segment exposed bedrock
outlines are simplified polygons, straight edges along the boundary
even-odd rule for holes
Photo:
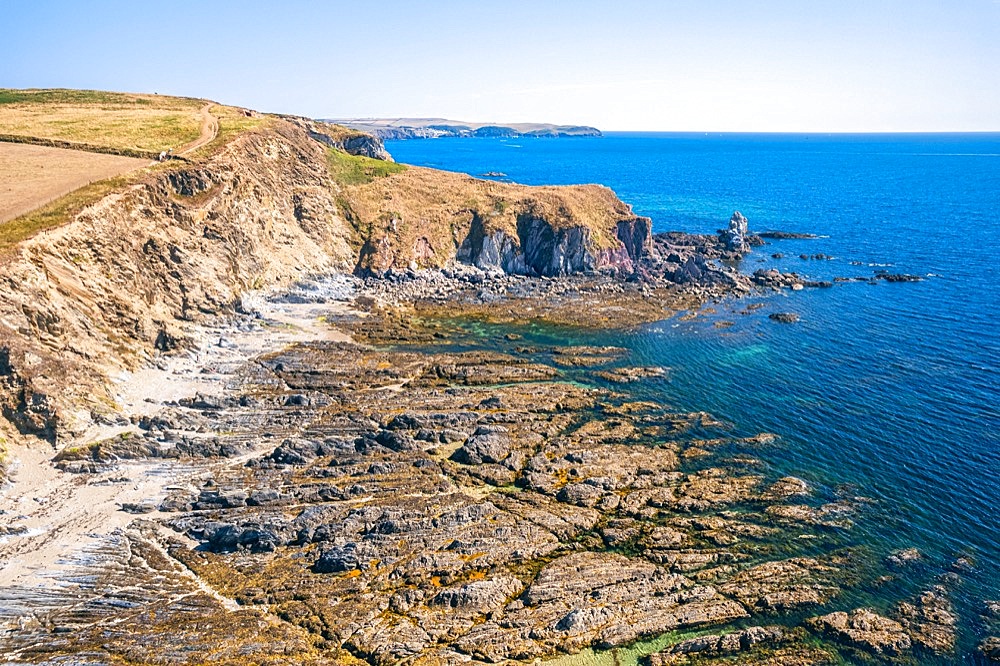
[[[490,233],[485,230],[483,220],[477,216],[472,221],[469,232],[456,252],[456,258],[485,270],[497,270],[516,275],[559,276],[604,270],[625,275],[634,273],[641,260],[647,255],[652,241],[650,219],[634,217],[617,222],[613,227],[615,243],[601,250],[595,243],[591,229],[583,225],[556,229],[546,218],[523,214],[516,220],[516,236],[502,229]]]
[[[750,250],[751,245],[748,239],[749,235],[748,222],[746,218],[737,210],[730,219],[727,229],[720,231],[719,236],[720,243],[729,251],[745,253]]]
[[[352,155],[387,161],[393,161],[380,138],[371,134],[324,122],[297,116],[286,116],[282,118],[305,131],[309,137],[321,143]]]
[[[432,332],[444,346],[306,342],[266,354],[229,371],[224,395],[191,394],[138,421],[135,432],[63,453],[58,462],[79,473],[79,485],[124,459],[173,459],[195,471],[166,489],[166,495],[121,506],[130,513],[162,511],[151,518],[185,536],[171,539],[166,528],[128,543],[132,553],[167,549],[143,565],[126,551],[123,564],[106,572],[107,555],[89,561],[95,601],[55,610],[43,625],[0,636],[0,643],[34,659],[86,654],[155,654],[157,659],[190,663],[192,645],[271,653],[292,663],[322,663],[348,654],[372,664],[508,662],[632,644],[639,639],[684,631],[648,660],[652,664],[835,664],[839,653],[877,659],[953,653],[956,619],[945,589],[931,588],[883,617],[869,611],[834,612],[867,556],[844,546],[852,507],[823,504],[815,482],[777,476],[746,456],[775,436],[735,437],[706,413],[678,413],[586,380],[629,360],[627,351],[614,346],[453,350],[468,340],[433,322],[400,322],[397,343]],[[357,341],[396,324],[375,310],[339,320]]]

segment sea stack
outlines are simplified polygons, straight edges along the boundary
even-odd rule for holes
[[[735,211],[731,218],[727,229],[719,232],[720,241],[725,247],[729,251],[741,253],[747,253],[750,249],[750,244],[747,238],[748,234],[748,221],[739,211]]]

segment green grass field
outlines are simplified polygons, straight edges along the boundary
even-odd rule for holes
[[[202,100],[154,95],[68,90],[24,90],[0,89],[0,134],[85,144],[104,148],[151,152],[177,148],[198,138],[201,124],[200,108],[206,103]]]
[[[335,181],[342,185],[359,185],[369,183],[378,178],[405,171],[407,167],[401,164],[373,159],[361,156],[353,156],[330,147],[327,151],[327,161],[330,172]]]

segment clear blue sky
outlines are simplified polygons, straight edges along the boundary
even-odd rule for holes
[[[322,117],[431,116],[483,121],[537,121],[589,124],[608,130],[832,131],[1000,131],[1000,0],[746,0],[576,1],[300,2],[219,1],[0,0],[0,87],[64,87],[156,92],[209,98],[263,110]]]

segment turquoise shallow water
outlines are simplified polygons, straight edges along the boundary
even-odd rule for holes
[[[716,305],[717,313],[691,321],[667,320],[630,333],[605,332],[582,341],[620,344],[633,350],[632,363],[670,366],[668,379],[647,381],[634,388],[646,396],[686,410],[706,410],[731,423],[736,433],[775,432],[782,445],[753,451],[776,473],[804,477],[830,498],[861,495],[875,500],[850,537],[873,551],[876,558],[896,548],[916,546],[926,554],[925,567],[902,585],[924,586],[960,556],[971,557],[976,568],[964,574],[955,599],[963,621],[963,646],[974,640],[981,600],[1000,598],[1000,298],[996,291],[1000,244],[1000,135],[713,135],[621,133],[598,139],[526,140],[457,139],[387,142],[398,161],[478,174],[498,171],[523,184],[601,183],[610,186],[639,213],[653,218],[655,231],[715,232],[736,209],[744,212],[754,230],[778,229],[819,234],[817,239],[773,241],[744,260],[745,271],[771,265],[818,279],[872,275],[877,269],[927,276],[924,282],[899,284],[857,282]],[[870,589],[864,602],[889,604],[906,589]],[[797,325],[781,325],[766,319],[775,310],[800,314]],[[562,333],[539,330],[528,334],[557,342]],[[800,260],[800,253],[833,255],[830,261]],[[765,302],[755,314],[739,314],[748,302]],[[734,322],[730,328],[713,327],[719,319]]]

